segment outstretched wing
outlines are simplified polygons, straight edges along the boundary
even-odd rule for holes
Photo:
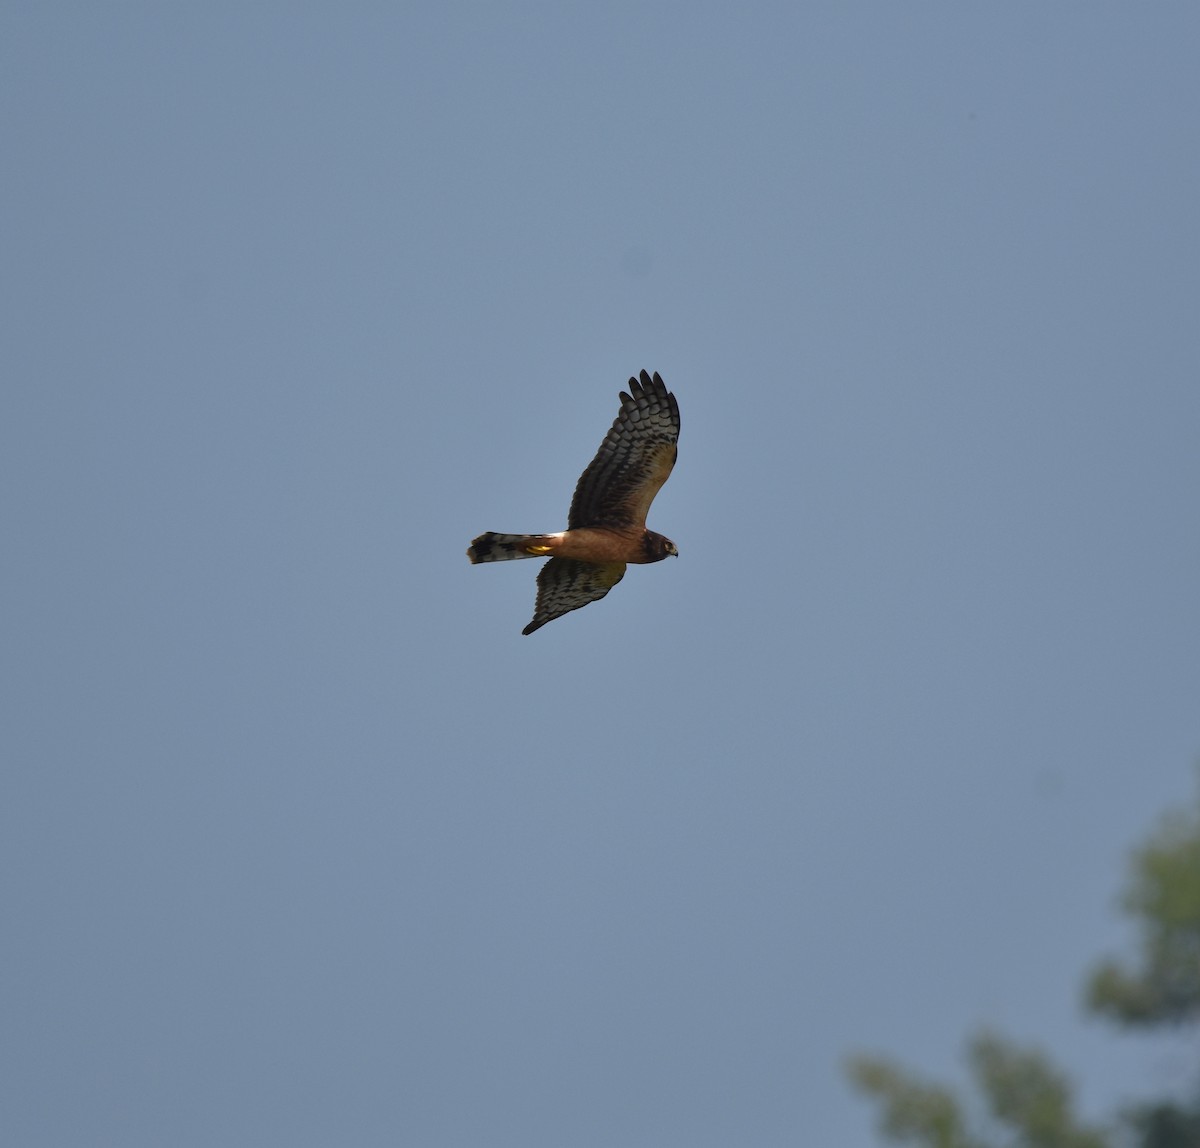
[[[597,453],[578,481],[568,519],[568,528],[603,525],[623,525],[644,526],[650,504],[670,474],[676,459],[680,422],[678,404],[656,372],[652,377],[642,370],[639,379],[629,379],[630,393],[621,392],[622,408]]]
[[[598,564],[554,557],[542,567],[537,579],[538,591],[533,619],[521,632],[527,636],[549,621],[604,597],[610,589],[620,581],[627,569],[624,563]]]

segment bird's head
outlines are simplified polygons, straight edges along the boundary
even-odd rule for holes
[[[678,556],[678,551],[674,543],[663,535],[647,530],[643,542],[647,562],[654,562],[662,560],[669,556]]]

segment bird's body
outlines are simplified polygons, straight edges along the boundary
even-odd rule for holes
[[[473,541],[470,555],[473,563],[545,556],[597,563],[617,561],[632,563],[648,563],[660,560],[672,552],[662,544],[671,544],[663,536],[642,528],[598,527],[582,527],[551,534],[521,535],[505,535],[488,532]]]
[[[624,575],[626,564],[655,562],[678,553],[668,538],[645,528],[645,520],[651,502],[668,477],[676,459],[679,428],[679,406],[656,372],[652,377],[643,371],[638,379],[630,378],[630,393],[621,392],[622,408],[599,450],[577,484],[565,531],[549,534],[500,534],[488,532],[474,539],[466,553],[473,564],[531,557],[550,557],[538,575],[538,595],[534,618],[522,633],[529,634],[551,620],[603,597]]]

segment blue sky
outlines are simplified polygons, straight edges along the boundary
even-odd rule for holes
[[[845,1086],[840,1064],[851,1051],[890,1051],[930,1074],[959,1079],[964,1036],[981,1022],[1043,1047],[1073,1070],[1090,1115],[1186,1076],[1165,1045],[1119,1036],[1081,1014],[1078,989],[1090,963],[1132,941],[1114,906],[1131,848],[1165,807],[1189,799],[1200,740],[1200,216],[1196,10],[1191,5],[649,5],[7,5],[0,17],[2,183],[4,623],[0,874],[5,924],[0,1119],[12,1144],[512,1146],[875,1144],[871,1110]],[[617,390],[641,368],[660,371],[682,406],[680,462],[649,518],[682,552],[527,639],[536,564],[469,567],[464,547],[481,530],[560,530],[575,482],[617,411]]]

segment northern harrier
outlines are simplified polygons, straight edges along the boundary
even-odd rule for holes
[[[556,618],[604,597],[623,576],[628,563],[653,563],[678,553],[672,541],[644,526],[653,499],[670,474],[676,459],[680,420],[677,402],[656,372],[652,377],[644,371],[629,381],[629,393],[621,392],[621,409],[598,452],[578,481],[569,513],[567,530],[551,534],[511,534],[485,533],[474,539],[466,553],[472,563],[551,556],[539,573],[535,616],[522,632],[526,636]]]

